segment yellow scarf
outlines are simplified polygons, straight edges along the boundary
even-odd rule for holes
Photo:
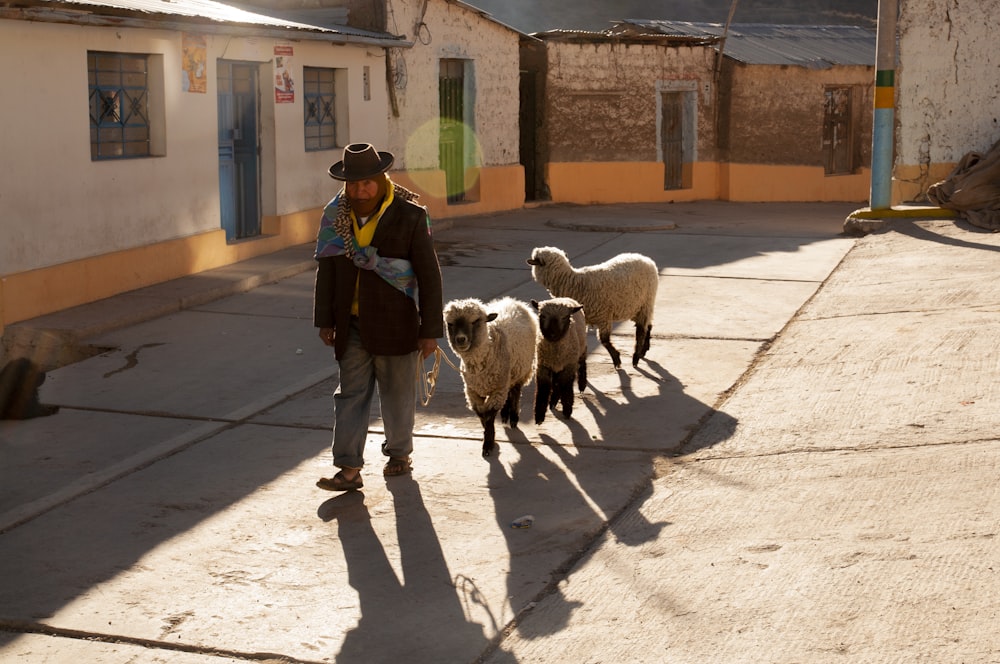
[[[370,216],[364,225],[360,226],[356,215],[352,210],[350,214],[356,241],[359,247],[362,248],[369,246],[372,241],[379,221],[382,215],[387,208],[394,200],[394,188],[389,182],[387,176],[387,192],[382,204],[375,214]],[[359,312],[358,300],[359,298],[359,287],[360,271],[355,286],[354,296],[351,309],[352,315],[357,316]]]

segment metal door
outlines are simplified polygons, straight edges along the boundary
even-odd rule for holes
[[[258,125],[259,89],[258,64],[219,60],[218,65],[218,140],[220,199],[222,226],[229,241],[260,235],[259,172],[259,129]]]
[[[664,190],[679,189],[683,187],[683,93],[677,92],[666,92],[661,94],[661,143],[664,166]]]
[[[440,121],[439,160],[446,179],[447,200],[449,204],[465,201],[464,119],[464,60],[442,59],[440,63],[439,86],[439,107]]]

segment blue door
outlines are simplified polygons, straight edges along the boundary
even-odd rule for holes
[[[221,220],[228,242],[260,235],[258,109],[259,99],[258,64],[218,60],[218,143]]]

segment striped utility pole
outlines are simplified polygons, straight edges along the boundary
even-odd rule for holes
[[[872,210],[889,209],[891,205],[891,183],[894,142],[894,113],[895,101],[894,96],[896,57],[896,32],[899,0],[879,0],[877,20],[876,64],[871,175],[870,206]]]

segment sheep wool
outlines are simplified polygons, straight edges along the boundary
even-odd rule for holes
[[[620,354],[611,342],[612,327],[616,322],[630,320],[635,323],[636,340],[632,363],[635,367],[648,351],[659,278],[659,272],[654,260],[639,253],[622,253],[600,264],[576,268],[571,265],[564,251],[555,247],[536,247],[527,261],[532,267],[532,276],[535,281],[548,290],[553,297],[570,297],[582,304],[587,324],[597,328],[600,341],[608,351],[616,369],[621,365]]]
[[[561,403],[564,417],[571,418],[574,396],[573,390],[574,376],[581,393],[586,385],[587,328],[582,307],[579,302],[570,298],[553,298],[540,303],[531,299],[531,305],[538,313],[540,331],[536,349],[536,372],[535,423],[540,425],[544,420],[547,409]]]
[[[513,298],[505,297],[485,304],[474,298],[450,301],[444,311],[449,346],[461,360],[461,370],[467,403],[480,419],[484,430],[483,456],[489,456],[495,444],[495,416],[500,413],[502,422],[516,428],[519,421],[521,389],[532,380],[535,372],[535,346],[538,335],[538,323],[533,313],[526,304]]]

